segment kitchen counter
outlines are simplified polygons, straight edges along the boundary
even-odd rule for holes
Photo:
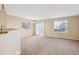
[[[21,40],[20,34],[20,30],[16,29],[7,29],[8,31],[8,33],[4,34],[0,34],[0,55],[11,55],[20,54],[20,50],[21,52],[20,47],[20,38]]]
[[[9,28],[5,30],[3,28],[3,31],[0,31],[0,34],[6,34],[11,31],[17,30],[19,29],[15,29]]]

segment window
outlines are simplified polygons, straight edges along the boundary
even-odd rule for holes
[[[54,31],[57,32],[67,32],[68,30],[68,21],[66,20],[59,20],[57,21],[58,20],[54,21]]]
[[[31,23],[27,22],[28,23],[22,22],[22,28],[25,29],[30,29],[31,25]]]

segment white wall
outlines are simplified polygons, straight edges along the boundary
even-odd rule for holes
[[[5,11],[0,10],[0,26],[3,25],[5,26],[6,24],[6,15]]]
[[[49,19],[46,21],[45,22],[45,36],[48,37],[52,37],[61,38],[70,39],[79,40],[79,28],[78,30],[79,26],[79,16],[74,16],[70,17],[65,17],[53,19]],[[54,31],[54,20],[67,20],[68,22],[68,32],[66,33],[58,33]]]

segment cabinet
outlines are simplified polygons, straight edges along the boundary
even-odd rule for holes
[[[20,50],[21,52],[20,47],[20,41],[21,37],[20,39],[20,34],[19,30],[14,30],[12,31],[11,31],[6,34],[0,34],[0,55],[11,55],[20,54]]]

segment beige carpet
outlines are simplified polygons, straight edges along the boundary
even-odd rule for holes
[[[79,54],[79,41],[66,39],[61,39],[51,38],[41,37],[35,36],[31,36],[33,37],[29,37],[21,40],[21,48],[22,52],[21,50],[21,55],[75,55]]]

